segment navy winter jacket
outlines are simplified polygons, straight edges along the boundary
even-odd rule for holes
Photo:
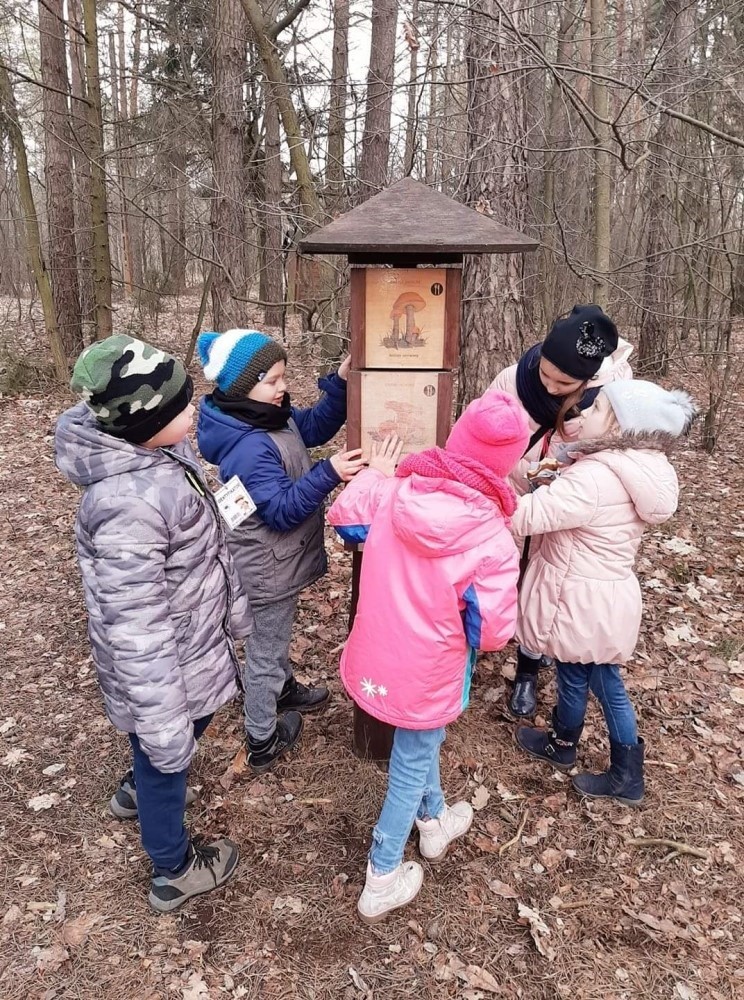
[[[322,576],[328,570],[324,543],[324,499],[340,481],[328,459],[312,464],[306,447],[324,444],[340,429],[346,417],[346,382],[335,375],[320,381],[319,385],[326,393],[313,408],[293,410],[288,425],[281,430],[267,431],[255,428],[218,409],[208,396],[202,401],[197,432],[200,447],[205,458],[218,466],[223,483],[237,474],[257,505],[257,510],[247,521],[228,533],[228,543],[251,605],[256,609],[293,596]]]

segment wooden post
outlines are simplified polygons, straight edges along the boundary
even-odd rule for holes
[[[348,382],[349,404],[346,441],[351,449],[391,433],[397,433],[411,452],[446,443],[452,414],[454,368],[459,364],[461,272],[464,254],[522,252],[537,249],[534,241],[408,177],[300,241],[299,250],[306,254],[345,253],[352,266],[350,288],[350,327],[352,368]],[[359,756],[379,762],[389,759],[395,728],[374,718],[354,704],[354,750]],[[352,589],[349,625],[351,630],[357,608],[363,552],[354,547],[352,559]]]
[[[387,761],[390,755],[395,728],[374,718],[364,711],[355,703],[353,710],[354,751],[360,757],[377,761]],[[352,586],[348,625],[350,632],[353,625],[358,603],[363,551],[356,549],[352,555]]]

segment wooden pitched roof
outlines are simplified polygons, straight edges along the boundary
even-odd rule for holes
[[[440,255],[519,252],[534,251],[540,244],[524,234],[501,225],[492,218],[459,203],[408,176],[381,192],[324,227],[313,232],[299,242],[299,250],[304,253],[330,253],[390,255],[411,254],[436,258]]]

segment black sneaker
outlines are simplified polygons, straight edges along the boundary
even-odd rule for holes
[[[325,706],[331,696],[328,689],[321,686],[317,687],[307,686],[297,681],[293,676],[285,683],[277,703],[278,712],[294,711],[301,712],[310,712]]]
[[[124,820],[137,818],[138,814],[136,789],[134,785],[133,771],[129,769],[121,779],[119,787],[112,797],[109,803],[109,812],[117,819]],[[186,807],[196,802],[197,796],[195,789],[188,787],[186,793]]]
[[[176,874],[153,876],[148,901],[151,907],[158,912],[167,913],[177,909],[194,896],[214,890],[227,881],[233,874],[239,858],[239,850],[237,844],[226,838],[222,838],[207,845],[203,844],[200,837],[196,837],[191,840],[189,848],[189,857],[181,870]]]
[[[297,712],[288,712],[278,720],[276,728],[272,736],[262,741],[256,741],[247,736],[247,762],[255,774],[261,774],[271,770],[277,760],[296,745],[300,737],[303,726],[302,716]]]

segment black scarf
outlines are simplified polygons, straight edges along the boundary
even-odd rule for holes
[[[566,397],[550,395],[543,385],[539,373],[539,364],[541,353],[541,345],[537,344],[524,353],[518,362],[516,377],[517,396],[533,421],[538,424],[543,436],[547,431],[555,428],[558,415]],[[586,389],[577,406],[580,411],[591,407],[599,392],[599,388]]]
[[[286,427],[291,416],[290,395],[285,392],[281,406],[248,399],[235,399],[228,397],[217,388],[212,395],[212,401],[217,408],[238,420],[258,429],[269,431],[279,430]]]

